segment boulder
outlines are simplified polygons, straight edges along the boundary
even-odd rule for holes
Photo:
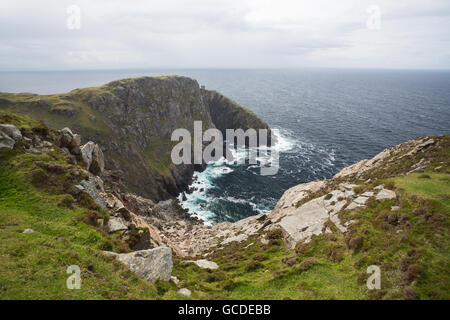
[[[103,172],[104,168],[104,156],[102,151],[99,145],[95,144],[92,153],[92,162],[89,170],[94,174],[98,175],[99,174]]]
[[[213,269],[218,269],[219,267],[215,262],[209,261],[205,259],[199,259],[201,260],[192,261],[188,261],[194,263],[201,268],[215,270]]]
[[[130,253],[120,254],[109,252],[104,253],[108,256],[114,256],[125,265],[139,277],[147,281],[154,282],[158,280],[166,281],[170,281],[173,266],[171,249],[167,247],[158,247],[153,249],[143,250]]]
[[[34,229],[29,228],[25,229],[22,233],[33,233],[36,231],[32,230]]]
[[[380,200],[395,199],[396,197],[396,195],[394,191],[386,189],[382,189],[376,196],[376,200]]]
[[[83,160],[86,165],[86,170],[90,171],[89,170],[89,169],[92,163],[92,154],[95,144],[94,142],[90,141],[80,147],[81,155]]]
[[[20,141],[22,139],[22,135],[20,131],[16,126],[9,124],[0,124],[0,130],[11,138],[16,142]]]
[[[118,231],[128,230],[127,229],[129,228],[127,226],[121,218],[115,217],[110,217],[108,221],[107,228],[108,226],[108,231],[111,233]]]
[[[90,141],[84,145],[80,148],[80,152],[84,161],[86,165],[86,169],[96,175],[100,174],[104,169],[104,156],[102,151],[98,145],[91,141]]]
[[[104,200],[104,198],[102,194],[104,193],[103,182],[99,177],[92,176],[87,180],[85,180],[81,181],[79,185],[84,189],[78,188],[83,192],[85,192],[90,195],[96,204],[105,209],[106,209],[106,204]]]
[[[60,130],[61,134],[60,141],[60,146],[62,147],[66,147],[70,150],[69,146],[71,143],[74,135],[71,130],[70,128],[66,127]]]
[[[0,150],[7,149],[11,149],[14,147],[15,143],[15,141],[10,137],[2,131],[0,131]]]

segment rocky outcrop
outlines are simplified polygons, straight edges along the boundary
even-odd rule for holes
[[[94,149],[92,163],[89,152],[83,156],[89,169],[96,175],[102,170],[102,153],[104,153],[104,166],[111,171],[123,171],[122,180],[128,191],[156,201],[168,199],[186,190],[190,184],[194,170],[202,170],[205,165],[173,165],[170,160],[170,154],[173,144],[170,140],[172,132],[178,128],[185,128],[193,133],[194,121],[202,121],[204,130],[217,126],[222,130],[226,127],[232,129],[267,128],[267,124],[259,120],[257,116],[216,92],[201,89],[197,81],[184,77],[172,76],[168,77],[145,77],[130,79],[117,80],[96,88],[77,89],[61,95],[43,96],[27,94],[8,95],[0,93],[0,108],[29,115],[37,119],[41,119],[58,130],[63,126],[69,126],[89,141],[95,141],[101,148]],[[74,145],[82,146],[77,136],[68,130],[63,129],[62,144],[72,155],[81,152]],[[90,145],[86,151],[91,150]]]
[[[15,141],[10,137],[2,131],[0,131],[0,150],[5,149],[11,149],[14,147],[15,143]]]
[[[16,142],[20,141],[22,139],[22,135],[19,129],[15,126],[11,124],[0,124],[0,131],[2,132],[8,136]]]
[[[226,129],[235,129],[239,128],[245,131],[250,128],[257,129],[266,129],[270,132],[269,126],[257,117],[250,111],[239,105],[239,104],[232,100],[215,91],[213,91],[202,89],[201,91],[203,99],[209,111],[211,118],[217,129],[221,131],[225,137]]]
[[[88,170],[94,174],[100,174],[103,172],[105,164],[104,163],[104,157],[103,153],[98,144],[91,141],[89,142],[82,146],[81,145],[80,152],[83,160],[86,165],[86,170]]]
[[[21,140],[22,139],[22,135],[20,131],[16,126],[9,124],[0,124],[0,150],[5,149],[11,149],[14,147],[15,143]]]
[[[111,252],[104,252],[108,256],[113,256],[124,264],[139,277],[147,281],[154,282],[158,280],[165,281],[170,281],[173,267],[172,256],[172,250],[167,247],[158,247],[158,248],[136,251],[131,253],[119,254]]]

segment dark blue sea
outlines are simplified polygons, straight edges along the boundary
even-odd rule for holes
[[[344,167],[363,159],[372,157],[385,148],[390,147],[415,137],[450,133],[450,71],[364,70],[318,69],[275,70],[134,70],[35,72],[0,72],[0,92],[62,93],[77,88],[100,85],[109,81],[128,77],[176,74],[194,78],[208,89],[214,89],[233,99],[254,112],[272,127],[279,129],[279,143],[277,147],[280,153],[279,170],[275,176],[261,176],[257,167],[248,164],[240,165],[219,161],[209,165],[206,171],[196,174],[198,190],[188,196],[181,204],[195,215],[210,223],[232,221],[271,210],[285,190],[297,184],[331,177]]]

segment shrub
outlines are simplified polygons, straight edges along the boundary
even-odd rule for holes
[[[406,287],[404,293],[404,299],[407,300],[413,300],[417,299],[417,294],[413,287]]]
[[[252,271],[262,268],[263,266],[260,262],[256,261],[251,261],[250,263],[246,265],[245,270],[246,271]]]
[[[267,237],[269,240],[276,239],[282,239],[283,235],[282,230],[280,229],[274,229],[270,231],[269,231],[267,235]]]
[[[358,236],[350,239],[347,244],[348,248],[357,251],[355,250],[359,250],[363,245],[363,237],[359,236]]]
[[[413,281],[419,278],[423,273],[423,269],[421,265],[417,264],[413,264],[408,267],[408,268],[405,275],[406,276],[406,280],[409,282]]]
[[[97,211],[93,210],[89,210],[89,211],[84,212],[82,219],[83,222],[89,225],[94,226],[98,226],[97,220],[102,218],[101,214]]]
[[[259,253],[257,254],[252,258],[256,261],[262,261],[267,260],[267,257],[264,255]]]
[[[72,209],[74,208],[74,198],[69,194],[65,194],[60,200],[58,206],[67,208]]]
[[[289,266],[293,266],[296,262],[296,258],[294,257],[286,257],[281,260],[282,262],[283,263]]]
[[[327,194],[324,198],[324,200],[328,200],[332,198],[333,195],[331,193]]]
[[[100,206],[96,204],[90,195],[84,192],[83,192],[79,194],[78,199],[78,203],[82,206],[89,209],[95,210],[99,210],[100,208]]]
[[[313,257],[310,257],[306,259],[298,265],[298,268],[302,270],[307,270],[311,268],[311,267],[320,263],[317,259]]]

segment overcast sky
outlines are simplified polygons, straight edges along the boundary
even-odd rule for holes
[[[450,69],[450,0],[306,0],[227,0],[161,0],[129,0],[123,1],[107,0],[73,1],[55,0],[0,0],[0,70],[46,70],[148,68],[279,68],[301,67]],[[80,9],[80,25],[78,30],[76,10],[67,12],[72,4]]]

